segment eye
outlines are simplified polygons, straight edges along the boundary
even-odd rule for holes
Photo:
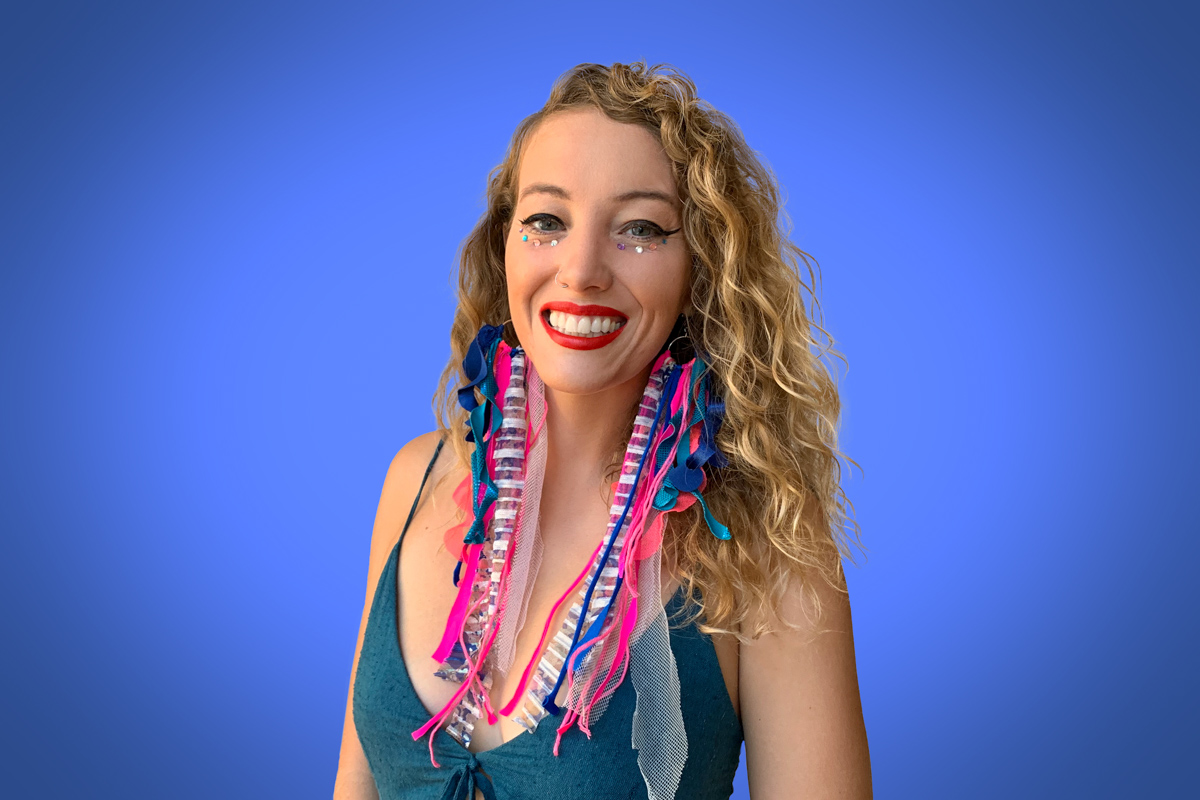
[[[623,228],[621,232],[629,236],[634,239],[648,241],[662,236],[666,233],[661,226],[647,220],[637,220],[630,223]]]
[[[552,215],[544,213],[538,213],[519,221],[520,225],[531,228],[534,233],[557,233],[565,229],[562,222],[556,217]]]

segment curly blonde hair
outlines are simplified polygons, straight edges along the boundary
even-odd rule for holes
[[[462,433],[466,416],[456,402],[456,388],[466,382],[460,365],[470,343],[482,324],[501,324],[510,318],[505,277],[504,246],[513,217],[522,147],[536,127],[553,113],[584,107],[595,107],[615,121],[643,126],[657,137],[672,165],[683,206],[683,232],[693,257],[689,336],[711,365],[727,408],[717,441],[729,464],[710,471],[705,497],[713,512],[733,533],[732,541],[719,541],[709,532],[697,507],[671,515],[665,551],[691,601],[689,616],[708,632],[730,633],[746,641],[793,623],[780,615],[784,595],[796,577],[808,595],[804,606],[811,622],[822,613],[814,577],[844,593],[843,556],[852,559],[851,544],[858,545],[858,529],[842,487],[837,434],[840,402],[835,381],[821,359],[828,354],[844,361],[819,321],[815,260],[788,239],[790,226],[774,176],[749,147],[733,120],[698,98],[693,81],[672,66],[581,64],[560,76],[544,107],[518,124],[503,161],[489,174],[486,211],[461,246],[458,275],[458,306],[451,330],[451,356],[433,400],[440,431],[452,444],[462,464],[470,460]],[[806,309],[803,294],[812,298],[812,319]],[[508,344],[519,344],[506,325]]]

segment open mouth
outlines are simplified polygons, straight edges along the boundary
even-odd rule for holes
[[[585,338],[593,338],[602,336],[618,330],[625,324],[626,320],[620,317],[599,315],[577,315],[555,310],[547,310],[542,312],[548,325],[556,331],[563,334]]]
[[[595,305],[582,306],[564,301],[554,301],[543,306],[540,314],[544,327],[552,341],[569,349],[590,350],[602,347],[616,339],[629,320],[624,314],[610,307]]]

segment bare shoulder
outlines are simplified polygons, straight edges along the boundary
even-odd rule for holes
[[[414,438],[401,447],[390,462],[382,487],[372,537],[372,561],[381,553],[386,555],[397,541],[407,516],[440,440],[438,431],[431,431]],[[444,447],[429,477],[426,490],[437,482],[452,460]]]

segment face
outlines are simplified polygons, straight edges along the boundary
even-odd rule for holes
[[[685,306],[692,259],[681,234],[682,210],[669,160],[653,135],[640,126],[615,122],[596,109],[558,112],[543,121],[525,143],[520,164],[514,221],[506,239],[505,262],[509,305],[516,334],[548,388],[575,394],[591,394],[635,382],[641,390],[653,361]]]

